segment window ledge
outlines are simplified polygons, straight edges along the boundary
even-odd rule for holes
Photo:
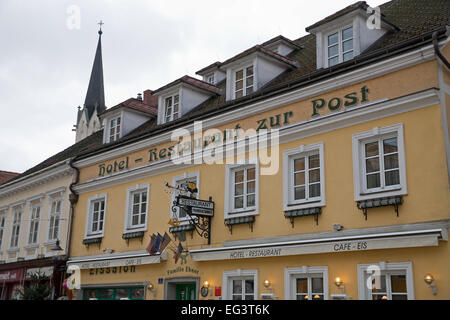
[[[15,253],[19,252],[19,248],[17,247],[13,248],[8,248],[7,251],[9,253]]]
[[[131,232],[127,232],[122,235],[122,239],[128,240],[129,239],[139,238],[143,238],[144,234],[144,231],[135,231]]]
[[[399,213],[398,210],[398,206],[402,204],[403,202],[403,197],[401,196],[392,196],[388,197],[383,197],[371,199],[367,200],[357,201],[357,209],[362,210],[366,220],[367,220],[367,209],[370,208],[374,208],[388,206],[394,206],[398,218]]]
[[[39,246],[37,243],[35,244],[29,244],[25,246],[24,245],[24,249],[28,250],[32,250],[38,248]]]
[[[253,233],[253,224],[255,220],[255,216],[253,215],[248,216],[234,217],[224,219],[225,220],[225,224],[229,229],[231,234],[232,232],[232,227],[233,225],[242,224],[249,224],[251,230]]]
[[[238,218],[246,217],[250,217],[258,215],[258,211],[255,209],[249,209],[251,210],[235,211],[225,212],[225,220],[233,219]]]
[[[362,192],[355,194],[355,199],[353,199],[357,202],[362,202],[370,200],[376,200],[381,198],[385,198],[402,196],[407,195],[407,192],[406,187],[398,187],[400,188],[396,188],[385,190],[380,190],[372,192]]]
[[[325,206],[325,202],[322,198],[317,200],[309,201],[298,203],[289,203],[284,205],[283,207],[283,211],[288,212],[296,211],[314,208],[323,207]]]
[[[322,208],[323,207],[311,207],[309,208],[299,209],[295,209],[287,211],[284,212],[285,217],[291,220],[292,227],[294,227],[294,218],[298,217],[309,216],[315,216],[316,225],[318,225],[318,215],[321,214]]]
[[[94,238],[87,238],[83,239],[83,242],[81,242],[85,245],[99,243],[101,243],[102,239],[102,237],[98,237]]]
[[[194,225],[192,224],[182,224],[182,225],[174,227],[170,227],[169,230],[172,233],[182,232],[185,231],[191,231],[195,229]]]
[[[43,245],[47,247],[52,246],[54,246],[56,244],[57,240],[48,240],[48,241],[43,244]]]

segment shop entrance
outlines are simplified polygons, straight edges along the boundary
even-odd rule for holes
[[[176,284],[176,300],[194,300],[196,299],[195,288],[195,284],[191,283],[186,283],[188,284]]]
[[[198,298],[199,278],[191,277],[178,277],[176,278],[172,278],[164,279],[164,300],[197,300]]]

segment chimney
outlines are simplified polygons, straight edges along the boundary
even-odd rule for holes
[[[143,102],[148,105],[156,107],[158,106],[158,97],[152,95],[153,91],[151,90],[145,90],[143,93]]]
[[[143,94],[139,93],[137,95],[137,100],[143,101],[142,100],[142,95]]]

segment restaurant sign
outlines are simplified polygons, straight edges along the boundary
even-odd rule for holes
[[[116,267],[117,269],[115,270],[119,270],[117,267],[127,267],[142,265],[147,264],[151,264],[160,263],[161,259],[167,259],[167,256],[162,256],[159,255],[155,256],[145,256],[129,258],[120,258],[100,260],[84,262],[85,261],[69,261],[69,265],[74,265],[79,267],[79,269],[91,269],[112,268]],[[120,270],[125,270],[123,268]]]
[[[192,261],[229,260],[267,257],[277,257],[295,255],[302,255],[306,254],[351,252],[382,249],[433,246],[438,246],[438,240],[436,235],[425,235],[423,236],[397,237],[389,238],[363,239],[359,240],[320,242],[313,243],[305,241],[301,243],[295,244],[271,246],[267,246],[235,249],[219,248],[191,250],[190,253]]]
[[[9,282],[18,282],[23,280],[25,272],[24,273],[24,269],[13,269],[15,270],[1,271],[0,272],[0,283]]]

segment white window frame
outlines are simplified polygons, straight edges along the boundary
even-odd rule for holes
[[[381,275],[386,274],[399,274],[401,273],[406,275],[407,296],[407,300],[415,300],[414,285],[414,279],[413,274],[412,263],[410,262],[393,263],[379,262],[380,263],[368,264],[358,264],[357,268],[358,272],[358,296],[359,300],[372,300],[372,294],[371,290],[367,286],[367,280],[369,276],[377,276],[373,271],[375,268],[379,268]]]
[[[330,46],[328,42],[329,36],[330,36],[336,33],[338,34],[338,63],[334,65],[332,66],[334,66],[345,61],[343,59],[345,53],[352,51],[353,55],[352,59],[356,56],[355,53],[355,28],[352,23],[351,23],[337,29],[335,29],[329,32],[324,35],[325,47],[324,45],[325,53],[325,57],[326,67],[330,67],[329,61],[330,57],[328,55],[328,49]],[[352,29],[352,38],[351,38],[353,42],[352,49],[345,52],[343,50],[343,43],[342,32],[351,27]],[[344,40],[348,42],[349,39]]]
[[[163,123],[167,123],[178,119],[181,117],[181,97],[179,92],[177,92],[170,95],[168,95],[164,96],[163,101]],[[174,108],[175,102],[174,104],[175,98],[177,95],[178,97],[178,111],[176,114],[178,115],[177,119],[174,119],[175,111],[174,113]],[[167,118],[167,108],[166,101],[171,98],[171,110],[172,110],[169,116],[169,121]]]
[[[200,189],[200,174],[199,170],[194,172],[186,172],[181,175],[180,175],[173,177],[172,181],[172,185],[175,186],[179,183],[178,182],[183,180],[190,179],[195,177],[197,181],[196,186],[198,190],[197,194],[196,195],[196,199],[199,199]],[[178,217],[181,224],[186,224],[190,221],[189,217],[179,218],[179,209],[180,208],[176,207],[177,212],[175,213],[170,210],[170,217],[173,218]],[[178,192],[172,192],[171,203],[170,207],[172,207],[172,204],[176,199],[177,194],[178,196]]]
[[[124,226],[124,233],[129,233],[143,231],[147,231],[148,225],[149,208],[150,196],[150,182],[145,184],[139,184],[133,187],[127,188],[127,195],[126,206]],[[133,199],[132,195],[137,192],[142,192],[147,191],[147,199],[145,217],[145,222],[136,226],[132,226],[131,221],[132,217],[132,213]]]
[[[353,166],[354,186],[354,195],[355,201],[367,200],[381,197],[385,197],[403,195],[407,194],[406,162],[405,155],[405,150],[403,128],[403,123],[381,128],[376,127],[371,130],[362,133],[354,134],[352,138]],[[399,172],[399,176],[400,184],[394,186],[390,186],[373,189],[368,189],[365,187],[366,183],[365,160],[364,145],[369,142],[382,138],[394,137],[397,136]]]
[[[107,133],[107,142],[112,142],[116,141],[120,139],[122,135],[123,124],[123,120],[122,113],[118,115],[110,118],[108,118],[108,122],[107,130],[106,135]],[[116,121],[116,125],[112,128],[112,121],[116,120],[114,121]],[[111,133],[111,129],[114,128],[114,132],[113,136]],[[121,121],[119,125],[117,123],[119,121]],[[119,127],[119,131],[117,129],[118,125]]]
[[[8,208],[4,207],[5,208],[0,208],[0,254],[1,256],[2,249],[4,242],[5,235],[6,231],[6,225],[8,213]],[[3,222],[3,227],[2,224],[2,220]]]
[[[225,219],[246,216],[250,216],[259,214],[259,176],[260,172],[259,167],[259,162],[255,159],[251,159],[245,163],[235,164],[227,164],[225,170],[226,170],[225,177],[225,194],[224,215]],[[255,167],[255,206],[250,208],[245,207],[241,209],[234,209],[234,172],[241,169],[246,169],[253,166]]]
[[[205,78],[206,82],[211,83],[209,84],[215,85],[215,77],[214,73],[210,74],[209,74],[205,76]]]
[[[40,227],[41,225],[40,221],[42,216],[42,205],[40,200],[36,200],[38,201],[30,202],[30,221],[28,229],[28,235],[27,244],[30,245],[37,245],[39,242]],[[33,217],[34,211],[34,210],[38,210],[39,208],[39,213],[38,217]],[[32,236],[32,233],[36,235],[36,241],[30,241],[30,237]],[[36,226],[36,223],[38,228],[32,228]],[[33,229],[37,229],[38,230],[33,230]]]
[[[296,279],[298,278],[305,277],[309,279],[315,276],[321,276],[323,279],[323,294],[324,300],[328,300],[328,296],[329,292],[328,287],[328,266],[317,266],[313,267],[307,266],[303,266],[301,267],[289,268],[285,268],[284,273],[284,282],[285,296],[285,300],[296,300]],[[311,287],[308,283],[308,295],[312,294],[311,293]]]
[[[18,250],[20,245],[20,238],[21,226],[24,210],[24,204],[19,204],[21,205],[12,206],[12,212],[11,229],[10,244],[9,249],[12,250]],[[18,228],[17,237],[17,241],[13,240],[13,235],[15,239],[14,233],[15,235],[15,230],[16,226]],[[15,223],[16,219],[16,213],[20,213],[20,216],[17,223]],[[14,247],[13,245],[13,241],[18,243]]]
[[[47,239],[47,243],[49,244],[59,240],[59,238],[61,230],[61,222],[63,207],[63,194],[55,194],[55,195],[49,197],[49,211]],[[52,207],[54,202],[58,202],[59,201],[60,203],[60,211],[58,212],[52,212]],[[56,238],[52,238],[51,239],[51,234],[53,236],[55,229],[57,229],[57,234]],[[54,217],[56,222],[52,225],[52,218]],[[57,204],[56,207],[57,209]]]
[[[240,71],[244,72],[243,73],[243,77],[242,79],[243,83],[242,94],[243,94],[241,98],[246,96],[250,93],[247,93],[247,88],[251,86],[247,86],[247,78],[252,77],[253,77],[252,90],[251,94],[252,92],[253,94],[256,90],[256,76],[255,69],[256,71],[255,65],[252,60],[252,62],[239,67],[232,70],[232,91],[233,99],[236,99],[236,81],[237,83],[236,77],[236,73]],[[247,76],[247,68],[249,68],[250,67],[254,68],[253,69],[253,73],[251,76]]]
[[[303,145],[293,149],[287,150],[283,152],[283,210],[286,211],[295,210],[314,207],[321,207],[326,205],[325,196],[325,178],[324,155],[324,146],[323,142],[305,146]],[[309,189],[305,189],[305,199],[298,200],[294,200],[294,183],[293,179],[294,161],[295,159],[307,156],[313,155],[315,154],[319,154],[320,168],[320,197],[309,198]],[[305,184],[308,182],[306,175],[307,175],[305,170]]]
[[[107,210],[107,195],[106,193],[104,194],[97,194],[93,196],[88,198],[86,221],[85,232],[84,238],[86,239],[93,238],[97,238],[104,237],[105,226],[106,222]],[[94,203],[100,201],[104,201],[103,227],[101,231],[97,232],[92,232],[93,218],[93,211]]]
[[[222,300],[232,300],[232,281],[238,279],[253,279],[254,283],[254,300],[258,300],[258,270],[245,270],[237,269],[239,270],[225,271],[223,273],[223,277],[222,281],[223,289],[223,293]]]

